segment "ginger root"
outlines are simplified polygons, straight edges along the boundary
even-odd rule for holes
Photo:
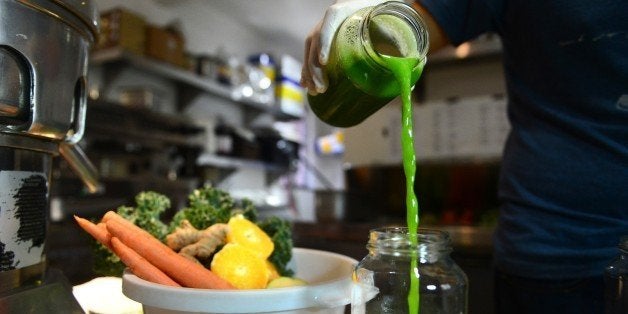
[[[183,256],[192,260],[207,259],[215,252],[217,247],[225,243],[228,229],[228,225],[220,223],[211,226],[203,230],[198,230],[187,220],[183,220],[173,233],[166,236],[166,244],[171,248]]]

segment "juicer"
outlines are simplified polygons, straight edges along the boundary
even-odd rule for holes
[[[84,313],[72,295],[71,286],[60,271],[46,267],[45,247],[48,218],[52,158],[60,154],[66,159],[91,192],[95,192],[100,188],[94,169],[77,144],[83,134],[86,109],[86,83],[89,49],[98,36],[98,18],[96,9],[91,0],[0,0],[0,313]]]

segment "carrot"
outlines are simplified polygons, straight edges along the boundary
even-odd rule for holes
[[[112,219],[118,219],[126,221],[129,221],[127,220],[118,214],[114,211],[107,211],[101,220],[101,222],[107,223],[106,222]]]
[[[124,226],[138,233],[145,237],[152,238],[154,238],[154,236],[145,230],[139,227],[130,221],[113,211],[109,211],[102,217],[101,222],[106,224],[109,221],[116,221],[123,225]]]
[[[107,230],[105,225],[100,223],[97,225],[86,219],[78,217],[79,216],[73,215],[76,221],[80,227],[102,244],[111,249],[111,245],[110,242],[111,236]]]
[[[126,245],[177,282],[186,287],[197,288],[222,289],[233,289],[233,286],[210,271],[200,264],[193,262],[178,254],[144,230],[127,221],[121,221],[122,217],[114,213],[107,218],[106,222],[107,230]]]
[[[122,243],[119,239],[110,237],[111,235],[103,222],[95,224],[90,221],[75,215],[74,217],[80,227],[101,243],[106,246],[116,254],[126,266],[130,268],[137,276],[146,280],[153,282],[171,286],[181,286],[135,252]]]
[[[135,275],[145,280],[160,284],[171,286],[179,287],[181,286],[137,253],[125,245],[116,237],[112,237],[111,242],[112,250],[120,259]]]

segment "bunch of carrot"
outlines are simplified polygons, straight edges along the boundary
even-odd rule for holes
[[[113,211],[109,211],[105,214],[100,223],[95,224],[88,220],[75,216],[74,217],[80,227],[101,243],[114,252],[120,259],[136,276],[151,282],[177,287],[181,286],[193,288],[224,289],[234,289],[232,285],[217,276],[202,265],[189,260],[175,252],[156,238],[144,230],[138,227]]]

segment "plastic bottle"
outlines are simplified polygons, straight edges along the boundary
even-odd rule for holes
[[[352,313],[408,313],[412,296],[410,291],[412,276],[416,277],[419,281],[418,289],[413,296],[418,299],[419,313],[442,314],[462,314],[467,313],[468,280],[465,274],[449,256],[451,250],[450,239],[447,233],[443,231],[426,229],[419,229],[417,246],[412,247],[407,228],[394,227],[371,230],[367,247],[370,253],[361,260],[355,269],[353,277],[357,284],[352,297]],[[415,268],[412,263],[413,259],[417,261]]]
[[[604,279],[605,283],[605,314],[624,314],[628,313],[628,236],[623,236],[619,245],[619,255],[606,267]]]
[[[346,19],[341,25],[332,44],[329,61],[325,69],[329,80],[328,88],[324,93],[308,97],[310,106],[315,114],[323,121],[333,126],[346,127],[358,124],[385,105],[401,93],[399,85],[382,60],[383,56],[405,57],[417,59],[412,71],[412,84],[416,83],[422,72],[428,48],[428,35],[424,22],[412,7],[402,2],[392,1],[372,7],[364,8]]]

